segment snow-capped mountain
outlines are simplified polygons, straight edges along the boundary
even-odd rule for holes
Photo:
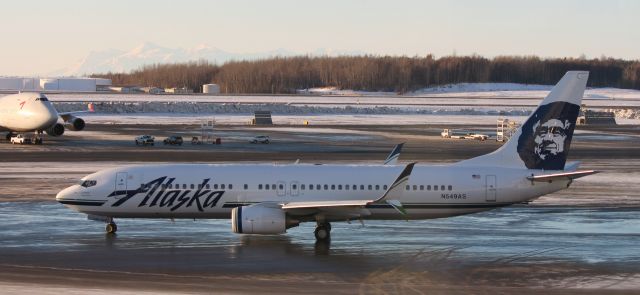
[[[213,63],[220,64],[233,60],[248,60],[280,56],[291,56],[301,54],[283,49],[279,49],[265,52],[247,53],[233,53],[214,47],[206,45],[200,45],[196,47],[187,49],[181,48],[170,48],[161,46],[150,42],[146,42],[128,51],[113,49],[90,52],[87,56],[70,67],[47,74],[53,76],[71,76],[86,75],[95,73],[118,72],[128,72],[139,68],[144,65],[160,63],[170,63],[202,60],[206,60]],[[327,49],[319,49],[314,51],[311,55],[348,55],[359,54],[356,52],[346,52]]]

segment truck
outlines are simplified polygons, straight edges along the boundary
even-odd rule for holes
[[[444,129],[441,133],[441,137],[444,138],[461,139],[465,139],[466,137],[467,136],[458,132],[454,132],[454,130],[450,129]]]
[[[464,139],[473,139],[483,141],[489,138],[489,136],[485,134],[471,132],[461,131],[455,131],[451,129],[444,129],[441,133],[441,137],[443,138]]]

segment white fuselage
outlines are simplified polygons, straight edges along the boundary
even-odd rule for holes
[[[78,211],[92,215],[111,217],[154,218],[229,218],[233,207],[261,203],[285,203],[297,201],[332,201],[362,199],[378,199],[405,166],[371,165],[304,165],[232,164],[167,164],[160,165],[131,166],[104,170],[87,176],[81,181],[94,180],[96,184],[86,187],[78,184],[61,191],[57,196],[58,201]],[[464,167],[452,165],[434,166],[420,166],[416,165],[401,195],[397,197],[406,210],[407,215],[400,214],[388,204],[371,204],[362,209],[354,218],[383,219],[426,219],[452,216],[477,212],[531,200],[541,196],[567,187],[568,181],[555,181],[551,183],[530,182],[526,177],[543,171],[493,167]],[[346,220],[344,213],[331,217],[329,213],[328,220]],[[309,216],[315,212],[310,208]]]
[[[19,94],[11,95],[0,97],[0,130],[20,132],[41,131],[45,130],[54,124],[58,121],[58,113],[49,101],[45,97],[38,93],[21,93]]]

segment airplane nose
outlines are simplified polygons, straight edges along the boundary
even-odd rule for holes
[[[62,202],[66,200],[73,199],[76,191],[76,185],[65,188],[56,195],[56,199],[58,202]]]

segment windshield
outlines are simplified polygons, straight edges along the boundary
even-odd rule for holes
[[[97,182],[96,180],[81,180],[80,184],[82,187],[86,187],[86,188],[94,186],[98,183]]]

